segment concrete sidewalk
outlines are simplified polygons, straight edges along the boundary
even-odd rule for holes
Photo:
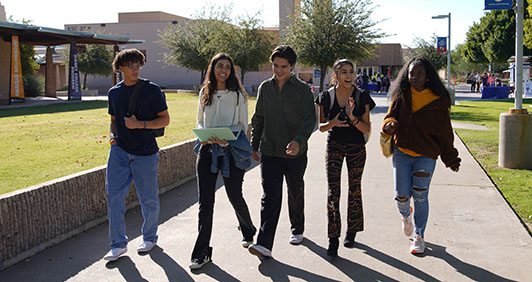
[[[393,181],[391,160],[381,156],[378,137],[387,102],[383,94],[374,98],[378,105],[372,113],[373,133],[367,146],[368,156],[362,184],[365,222],[365,230],[357,235],[355,249],[339,248],[339,257],[332,259],[325,254],[328,245],[326,208],[327,186],[324,161],[326,133],[315,132],[310,139],[309,161],[305,177],[306,217],[305,241],[299,246],[293,246],[288,243],[290,233],[285,194],[272,259],[260,260],[240,246],[241,234],[238,230],[236,218],[220,181],[216,199],[212,243],[214,260],[199,271],[191,272],[188,267],[190,256],[197,233],[197,192],[194,180],[161,196],[161,214],[158,246],[147,255],[136,254],[136,246],[141,242],[140,229],[142,218],[139,207],[129,211],[126,220],[130,241],[128,254],[115,262],[106,262],[101,259],[108,250],[107,224],[103,224],[46,250],[27,260],[0,272],[0,281],[272,281],[528,281],[532,281],[532,238],[484,172],[457,137],[455,144],[463,161],[459,174],[449,171],[439,159],[431,187],[430,198],[431,210],[426,232],[427,250],[421,257],[409,254],[410,239],[403,236],[400,218],[393,199]],[[262,193],[259,167],[255,166],[246,173],[244,184],[244,193],[256,227],[260,224],[260,200]],[[344,166],[341,206],[343,230],[345,229],[347,178]]]

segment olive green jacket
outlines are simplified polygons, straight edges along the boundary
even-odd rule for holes
[[[280,92],[277,82],[274,77],[262,82],[258,89],[258,95],[255,112],[252,118],[251,144],[254,151],[259,151],[264,154],[270,156],[288,158],[295,158],[306,152],[308,147],[307,141],[315,127],[316,119],[315,108],[313,99],[313,95],[308,85],[293,75],[285,82]],[[286,147],[292,140],[297,141],[300,146],[300,152],[295,156],[290,156],[286,154]]]

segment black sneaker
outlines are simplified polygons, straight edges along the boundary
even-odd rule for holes
[[[208,247],[205,252],[205,255],[201,258],[196,258],[192,259],[190,265],[189,263],[189,268],[192,270],[197,270],[203,267],[203,266],[211,261],[212,251],[212,247]]]
[[[347,235],[346,236],[343,245],[344,243],[344,247],[349,248],[354,248],[355,244],[355,240],[356,232],[349,232],[345,234]]]
[[[338,237],[332,237],[334,238],[329,238],[329,246],[327,251],[327,255],[331,257],[337,257],[338,253],[339,241]]]

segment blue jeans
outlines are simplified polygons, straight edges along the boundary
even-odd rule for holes
[[[108,209],[110,248],[123,248],[127,246],[127,240],[125,222],[124,216],[125,212],[125,201],[128,194],[131,181],[134,181],[144,220],[142,227],[143,241],[157,242],[157,232],[160,206],[159,205],[157,174],[159,157],[158,153],[148,156],[140,156],[129,154],[117,145],[113,144],[110,150],[106,174],[106,191],[108,199],[107,205]]]
[[[410,216],[410,197],[413,197],[414,205],[414,214],[415,234],[424,237],[424,234],[428,217],[429,208],[428,197],[429,188],[436,162],[436,160],[424,156],[414,157],[410,156],[395,148],[393,155],[393,160],[395,187],[395,198],[399,211],[404,218]]]

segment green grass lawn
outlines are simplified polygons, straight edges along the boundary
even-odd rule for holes
[[[109,118],[106,101],[86,101],[79,102],[20,108],[0,109],[0,123],[2,127],[0,134],[0,146],[2,154],[0,161],[0,194],[6,193],[102,165],[106,164],[109,147]],[[191,131],[195,126],[198,104],[198,96],[194,94],[170,94],[166,94],[171,119],[171,123],[166,129],[164,137],[157,138],[158,144],[162,147],[191,139],[195,136]],[[255,97],[249,97],[249,108],[250,118],[254,111]]]
[[[461,129],[455,129],[473,155],[482,166],[510,204],[523,221],[529,226],[529,231],[532,226],[532,170],[505,169],[498,166],[499,124],[499,117],[501,113],[506,112],[515,106],[513,100],[504,100],[502,101],[460,101],[460,105],[453,106],[451,116],[453,121],[483,125],[489,128],[489,131]],[[532,100],[526,98],[523,102],[523,108],[527,108],[531,112]]]

